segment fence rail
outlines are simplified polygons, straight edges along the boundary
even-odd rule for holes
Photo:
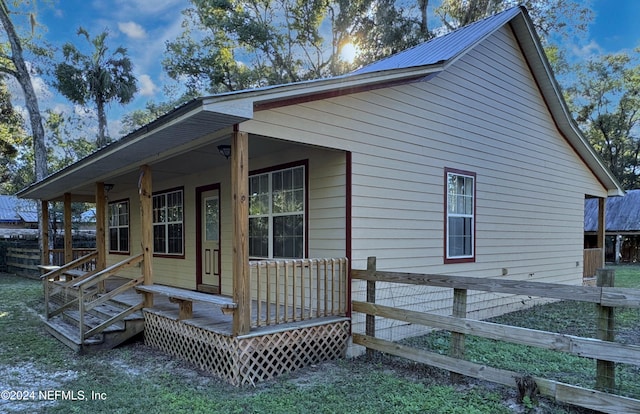
[[[347,278],[348,260],[344,258],[273,260],[255,261],[250,262],[252,302],[252,327],[275,325],[283,323],[299,321],[328,316],[345,316],[347,308]]]
[[[464,335],[469,334],[481,337],[568,353],[583,357],[593,358],[611,369],[614,363],[622,363],[640,366],[640,346],[611,342],[612,338],[607,335],[612,329],[613,319],[605,321],[607,326],[597,326],[602,333],[599,340],[467,319],[465,314],[467,290],[507,293],[595,303],[599,313],[606,312],[613,307],[640,308],[640,290],[601,286],[595,287],[571,286],[556,284],[507,280],[376,271],[374,258],[370,258],[367,270],[351,270],[352,279],[367,280],[367,298],[365,302],[353,300],[352,311],[366,314],[366,334],[353,334],[353,343],[367,347],[367,352],[380,351],[446,369],[452,372],[515,387],[518,378],[522,378],[523,374],[485,366],[464,360]],[[553,397],[559,401],[605,412],[640,412],[640,400],[612,394],[602,391],[613,389],[612,382],[615,377],[610,371],[603,380],[598,369],[595,386],[603,390],[592,390],[537,377],[533,378],[541,394]],[[444,316],[386,306],[375,303],[375,282],[385,282],[454,288],[452,316]],[[449,356],[410,347],[375,337],[375,318],[386,318],[451,331],[452,335],[451,347]]]
[[[57,248],[58,249],[50,249],[51,259],[51,264],[54,265],[61,266],[65,264],[65,250]],[[72,260],[76,260],[89,254],[97,250],[94,248],[72,248]],[[88,262],[80,269],[83,271],[88,272],[93,270],[96,268],[96,264],[95,260]]]
[[[41,251],[37,248],[11,247],[6,247],[6,271],[35,276],[40,276],[40,270],[38,266],[41,264]],[[61,266],[65,264],[64,257],[64,249],[51,249],[51,259],[50,263],[57,266]],[[73,248],[73,261],[95,251],[95,249],[89,248]],[[87,272],[91,271],[95,269],[95,260],[84,264],[81,270]]]
[[[34,277],[39,276],[40,272],[38,267],[41,259],[40,254],[40,250],[35,248],[8,247],[6,251],[6,265],[7,271]]]

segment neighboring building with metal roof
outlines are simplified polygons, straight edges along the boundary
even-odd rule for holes
[[[0,195],[0,227],[9,228],[18,228],[37,227],[38,223],[37,208],[36,204],[30,200],[22,200],[14,196],[8,195]]]
[[[627,191],[624,197],[614,197],[606,199],[605,209],[606,261],[615,262],[637,263],[640,259],[640,189]],[[585,219],[585,247],[592,245],[597,231],[598,223],[598,202],[594,199],[586,199],[584,215]]]

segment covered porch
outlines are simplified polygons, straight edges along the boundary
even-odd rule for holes
[[[49,201],[64,201],[65,215],[70,214],[72,202],[95,202],[97,215],[96,251],[74,259],[70,231],[65,228],[65,263],[61,266],[51,266],[46,225],[42,230],[46,316],[49,321],[73,310],[79,320],[78,336],[67,341],[86,351],[97,336],[106,334],[112,325],[122,323],[140,314],[143,319],[145,343],[180,357],[237,385],[254,383],[322,360],[338,358],[345,354],[350,331],[348,292],[349,263],[345,229],[347,190],[347,153],[253,135],[241,131],[238,124],[222,120],[216,114],[206,114],[206,124],[200,110],[176,124],[160,125],[158,130],[124,138],[21,192],[20,197],[39,199],[46,220]],[[255,194],[250,193],[250,170],[261,173],[284,158],[284,167],[303,165],[304,177],[304,209],[297,223],[303,227],[297,235],[302,251],[283,242],[283,249],[296,252],[297,257],[286,258],[272,257],[271,249],[262,256],[250,255],[249,243],[255,238],[250,231],[250,217],[250,205]],[[328,219],[315,212],[313,201],[323,190],[308,181],[324,180],[321,185],[327,187],[325,175],[334,177],[328,186],[345,203],[333,209]],[[217,227],[209,234],[207,196],[212,189],[219,209],[214,221]],[[94,322],[93,312],[116,300],[122,310],[113,312],[108,319]],[[158,195],[168,190],[180,195],[180,210],[159,204]],[[342,221],[342,231],[327,230],[330,220]],[[208,247],[204,242],[210,234],[217,234],[217,244]],[[227,149],[228,159],[219,155],[220,146]],[[334,240],[316,239],[317,234],[330,235]],[[206,128],[220,121],[218,128]],[[196,128],[194,118],[201,118]]]
[[[588,239],[585,231],[583,258],[583,285],[595,285],[596,273],[597,269],[604,268],[605,264],[606,250],[606,211],[607,199],[600,197],[586,197],[585,202],[585,228],[593,227],[595,230],[593,237]]]

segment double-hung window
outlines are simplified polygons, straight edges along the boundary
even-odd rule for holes
[[[109,237],[109,253],[129,253],[129,200],[109,203],[108,207],[109,217],[108,223]]]
[[[184,256],[184,248],[183,193],[183,189],[179,189],[153,195],[153,238],[154,254],[174,256]]]
[[[305,254],[305,165],[291,167],[262,173],[254,174],[249,177],[249,255],[253,258],[303,258]]]
[[[476,177],[475,173],[450,169],[446,169],[445,187],[446,191],[446,205],[445,232],[446,236],[445,263],[458,262],[467,262],[475,260],[475,183]]]

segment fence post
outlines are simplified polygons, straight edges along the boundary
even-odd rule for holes
[[[467,289],[462,289],[454,288],[453,297],[453,301],[452,316],[458,318],[466,318],[467,308]],[[456,332],[451,332],[450,355],[452,357],[460,359],[464,359],[465,353],[465,334]],[[450,378],[452,382],[460,382],[464,376],[454,372],[450,372]]]
[[[375,337],[375,315],[366,314],[366,322],[365,331],[367,336]],[[376,297],[375,285],[375,281],[368,280],[367,283],[366,301],[369,303],[375,303]],[[376,257],[367,257],[367,273],[374,273],[376,270]],[[377,351],[367,348],[366,353],[368,359],[372,359]]]
[[[597,339],[608,341],[614,341],[614,308],[596,304],[596,311]],[[604,391],[611,391],[615,389],[615,363],[611,361],[597,360],[596,381],[596,389]],[[613,287],[615,279],[615,270],[611,269],[597,269],[596,274],[598,287]]]

